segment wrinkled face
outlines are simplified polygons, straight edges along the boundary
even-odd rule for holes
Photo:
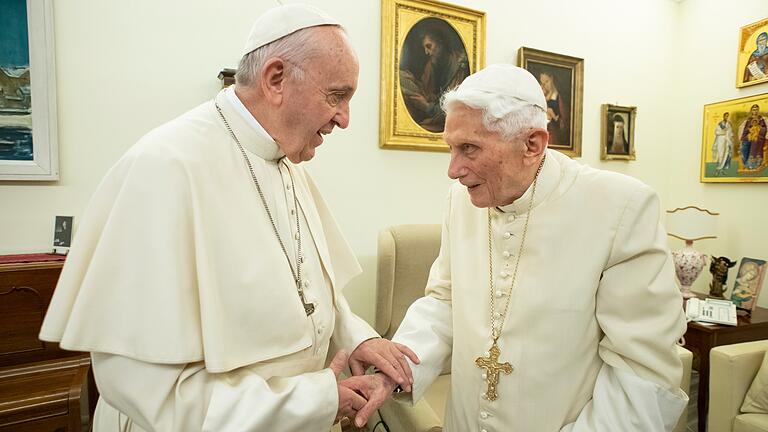
[[[459,180],[468,190],[472,204],[479,208],[503,206],[509,204],[522,195],[528,187],[524,173],[523,156],[525,146],[523,138],[517,138],[510,141],[504,139],[500,134],[486,130],[482,122],[482,112],[457,103],[447,114],[444,134],[444,138],[451,150],[451,157],[448,173],[450,178]]]
[[[430,36],[425,35],[422,42],[425,54],[430,58],[430,61],[435,62],[439,57],[441,53],[442,49],[441,45]]]
[[[286,64],[286,67],[299,67],[304,73],[304,79],[297,80],[288,75],[283,103],[281,107],[281,124],[279,136],[275,137],[281,149],[293,163],[311,160],[315,154],[315,149],[323,143],[324,135],[330,134],[336,126],[343,129],[348,126],[350,117],[350,100],[356,90],[359,68],[357,57],[350,45],[345,34],[337,28],[325,27],[318,34],[322,48],[322,54],[301,65]]]

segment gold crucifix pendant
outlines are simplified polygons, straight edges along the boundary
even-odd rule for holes
[[[509,362],[501,363],[497,362],[500,356],[500,350],[497,343],[497,339],[494,339],[491,348],[490,348],[488,357],[478,357],[475,361],[476,365],[481,368],[486,370],[487,391],[485,395],[489,401],[493,401],[498,398],[497,389],[497,385],[499,381],[499,373],[511,374],[514,368],[512,366]]]

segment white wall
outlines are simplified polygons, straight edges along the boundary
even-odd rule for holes
[[[702,104],[768,90],[768,84],[738,91],[733,86],[737,27],[762,17],[763,0],[743,0],[737,8],[719,11],[720,4],[707,0],[678,3],[667,0],[624,2],[600,0],[534,2],[477,0],[462,0],[455,3],[487,12],[487,63],[516,62],[518,47],[526,46],[585,58],[583,149],[583,162],[636,176],[658,190],[666,208],[694,202],[723,212],[722,237],[707,244],[708,251],[733,257],[748,256],[768,258],[765,232],[758,219],[767,209],[757,194],[765,194],[765,185],[703,185],[697,182]],[[71,0],[55,3],[58,106],[62,180],[55,184],[0,183],[0,253],[43,251],[51,242],[52,221],[55,214],[72,214],[77,220],[103,174],[135,140],[151,128],[214,96],[220,86],[215,76],[222,67],[234,67],[253,18],[275,2],[235,0],[222,4],[176,0],[117,2]],[[366,271],[346,291],[352,307],[366,319],[372,320],[375,277],[376,234],[384,226],[405,223],[439,223],[447,185],[448,154],[378,149],[380,29],[379,0],[343,1],[309,0],[344,22],[360,57],[361,74],[358,92],[352,102],[352,126],[329,137],[309,166]],[[600,162],[600,105],[606,103],[638,106],[637,162]]]

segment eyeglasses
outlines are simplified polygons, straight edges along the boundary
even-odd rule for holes
[[[328,92],[324,90],[322,86],[314,79],[312,78],[310,73],[300,66],[290,61],[283,59],[286,63],[290,64],[297,69],[303,72],[304,77],[308,78],[317,89],[320,92],[325,96],[326,103],[331,107],[335,107],[344,102],[348,102],[351,98],[353,92],[346,90],[336,90]]]

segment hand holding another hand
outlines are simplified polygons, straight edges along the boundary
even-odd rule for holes
[[[369,366],[373,366],[396,382],[406,391],[411,391],[411,385],[413,381],[412,371],[406,359],[406,355],[414,364],[419,364],[420,361],[417,355],[405,345],[399,344],[383,338],[375,338],[364,341],[357,347],[349,358],[349,365],[354,376],[364,375],[366,370]]]

